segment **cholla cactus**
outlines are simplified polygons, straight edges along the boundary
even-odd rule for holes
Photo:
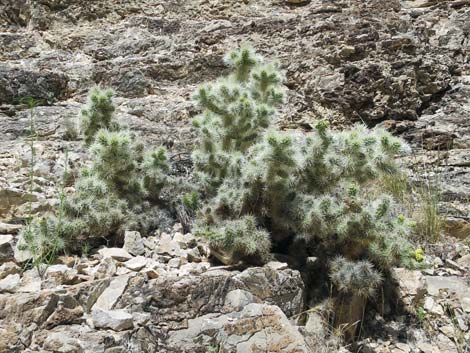
[[[196,233],[206,235],[210,240],[214,251],[219,260],[227,264],[237,263],[240,259],[249,260],[255,262],[264,262],[268,260],[271,247],[269,235],[265,230],[257,227],[255,218],[251,216],[245,216],[236,220],[230,220],[220,223],[217,227],[205,228],[200,228]]]
[[[89,148],[91,160],[90,166],[81,171],[81,175],[75,182],[75,192],[68,196],[62,195],[58,216],[50,216],[41,221],[37,220],[24,232],[25,249],[37,254],[37,258],[44,259],[53,249],[56,253],[65,248],[77,249],[77,244],[97,243],[114,235],[122,234],[125,229],[132,228],[137,230],[152,231],[161,213],[158,203],[161,190],[169,179],[168,175],[169,167],[164,147],[160,147],[150,151],[146,151],[138,136],[111,120],[115,109],[112,100],[113,92],[109,90],[103,92],[96,88],[91,91],[88,107],[81,112],[82,124],[85,135],[85,141]]]
[[[340,256],[330,262],[330,277],[332,282],[340,293],[357,295],[364,298],[368,298],[374,295],[376,290],[380,285],[382,281],[382,276],[369,261],[350,261]]]
[[[139,179],[139,162],[142,158],[142,147],[136,144],[133,137],[129,131],[123,131],[111,132],[107,130],[101,130],[96,134],[95,141],[91,146],[90,151],[92,159],[91,173],[104,182],[112,192],[122,197],[128,196],[133,198],[141,192],[141,182]]]
[[[401,140],[380,129],[370,130],[360,125],[342,132],[330,131],[327,121],[319,121],[312,133],[303,134],[275,131],[276,105],[282,101],[283,93],[282,86],[283,76],[277,65],[267,64],[249,48],[229,53],[227,60],[234,72],[213,84],[203,86],[196,94],[196,100],[203,112],[194,122],[199,131],[199,146],[193,155],[196,169],[208,188],[210,199],[198,217],[213,246],[230,254],[237,246],[234,237],[240,237],[245,244],[250,240],[246,233],[233,231],[234,224],[241,230],[243,221],[249,220],[258,232],[262,229],[269,234],[274,244],[288,244],[289,240],[301,235],[310,245],[321,244],[326,251],[322,256],[333,257],[341,254],[350,261],[367,260],[371,263],[358,262],[353,269],[364,272],[372,262],[379,270],[401,263],[411,263],[414,252],[407,240],[410,223],[396,215],[393,197],[384,193],[377,185],[382,175],[393,176],[401,171],[394,158],[397,154],[407,152],[408,148]],[[245,250],[238,253],[255,254],[256,250]],[[259,254],[266,250],[262,241]]]
[[[168,180],[169,166],[165,148],[160,147],[152,151],[146,153],[140,166],[143,187],[148,198],[152,200],[157,200],[162,189]]]
[[[89,94],[87,107],[80,112],[80,118],[81,128],[84,134],[86,146],[90,144],[94,141],[95,134],[101,129],[105,129],[118,130],[118,124],[112,120],[113,115],[115,108],[112,98],[115,93],[109,89],[105,91],[100,90],[97,86],[96,88],[91,89]]]
[[[91,174],[89,170],[84,170],[82,175],[75,184],[76,192],[67,199],[65,205],[65,212],[67,216],[67,222],[74,224],[75,234],[69,234],[68,239],[78,238],[83,240],[91,238],[105,238],[110,235],[119,231],[125,222],[129,211],[128,203],[124,200],[119,198],[109,187],[107,183],[101,179],[97,175]]]
[[[201,115],[195,118],[193,122],[200,132],[199,147],[193,152],[193,159],[202,180],[206,182],[211,186],[218,186],[227,177],[237,177],[240,172],[240,162],[243,158],[243,154],[256,142],[262,133],[272,122],[276,116],[276,105],[282,102],[283,94],[282,84],[283,80],[283,75],[275,64],[263,64],[262,58],[258,56],[249,48],[244,48],[229,53],[226,57],[226,63],[234,69],[232,74],[213,83],[202,86],[195,95],[194,99],[203,111]]]

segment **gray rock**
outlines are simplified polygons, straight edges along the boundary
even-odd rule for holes
[[[79,340],[75,338],[69,337],[62,332],[56,332],[58,333],[53,332],[47,336],[44,342],[43,348],[49,351],[55,352],[66,353],[84,353]]]
[[[93,270],[94,277],[98,279],[102,279],[111,277],[115,275],[117,270],[116,261],[111,257],[104,257],[96,268],[94,272]]]
[[[133,231],[126,231],[125,234],[124,240],[124,244],[123,248],[131,254],[135,256],[142,255],[146,252],[145,251],[144,243],[139,232]]]
[[[399,289],[399,293],[401,298],[405,304],[410,305],[420,303],[423,299],[427,291],[425,278],[421,272],[417,270],[410,270],[402,268],[394,268],[392,271],[393,276],[398,283]]]
[[[95,305],[94,303],[93,309],[98,309],[109,310],[113,308],[121,296],[124,292],[128,284],[129,277],[125,275],[124,276],[120,276],[113,279],[108,286],[97,299]]]
[[[465,268],[470,269],[470,254],[467,254],[456,260],[456,261],[461,267]]]
[[[11,224],[0,222],[0,234],[16,234],[22,227],[22,225],[15,224]]]
[[[440,316],[444,314],[443,308],[437,303],[436,303],[432,297],[426,297],[424,302],[423,309],[430,313]]]
[[[142,256],[138,256],[125,262],[124,265],[127,268],[133,271],[139,271],[144,268],[147,265],[148,261],[150,260]]]
[[[208,346],[213,340],[213,332],[217,332],[216,340],[220,350],[231,352],[257,352],[261,351],[276,352],[311,352],[300,333],[290,323],[286,316],[278,307],[269,305],[252,303],[247,305],[241,312],[233,312],[225,315],[209,314],[188,321],[188,328],[170,333],[168,343],[171,348],[183,351],[188,351],[192,348],[199,346]]]
[[[13,236],[10,234],[0,234],[0,263],[8,262],[14,260],[14,251]]]
[[[160,239],[158,239],[158,244],[156,248],[156,253],[160,255],[178,256],[182,255],[181,248],[178,242],[172,239],[170,235],[166,233],[162,233],[160,237]]]
[[[0,293],[11,292],[15,292],[18,288],[20,285],[20,278],[19,274],[11,274],[0,280]]]
[[[98,253],[104,258],[111,257],[117,261],[124,262],[129,260],[133,257],[124,249],[120,248],[103,248],[98,251]]]
[[[132,315],[123,310],[104,310],[97,308],[93,308],[92,313],[93,323],[96,328],[111,329],[115,331],[120,331],[132,329],[134,325]]]
[[[13,262],[5,262],[7,263],[3,263],[0,267],[0,279],[2,279],[8,276],[9,275],[16,274],[20,273],[21,269],[20,267]]]
[[[239,311],[243,309],[246,305],[259,302],[259,299],[255,298],[251,293],[244,290],[238,289],[231,291],[226,295],[224,304],[228,311]]]
[[[454,293],[461,304],[463,309],[467,312],[470,312],[470,287],[468,286],[463,278],[455,276],[444,277],[436,276],[426,276],[426,280],[428,289],[430,295],[439,296],[441,289],[449,292],[450,293]]]
[[[35,71],[12,66],[4,66],[0,67],[0,80],[1,84],[0,95],[0,104],[6,103],[13,104],[17,104],[20,97],[32,97],[37,100],[43,100],[47,102],[52,102],[65,96],[68,80],[67,76],[63,73],[54,72],[50,70]]]

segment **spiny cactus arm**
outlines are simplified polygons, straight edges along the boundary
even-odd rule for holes
[[[116,124],[112,122],[112,118],[115,108],[112,98],[113,98],[114,92],[109,89],[105,91],[100,90],[97,86],[96,88],[91,89],[89,94],[87,107],[81,110],[80,117],[81,126],[85,136],[85,143],[88,145],[93,142],[96,132],[102,128],[108,128]]]
[[[273,106],[277,105],[283,102],[284,95],[284,91],[282,88],[282,84],[284,80],[284,75],[277,65],[271,64],[256,67],[252,70],[251,75],[252,82],[251,84],[252,96],[261,102]]]
[[[238,82],[245,83],[249,80],[251,71],[254,67],[262,62],[262,58],[258,55],[255,52],[251,47],[245,46],[240,49],[232,50],[225,56],[224,60],[226,64],[233,68],[234,72],[234,77]]]

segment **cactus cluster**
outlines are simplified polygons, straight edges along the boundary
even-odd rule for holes
[[[111,235],[122,234],[125,229],[131,228],[148,232],[152,217],[157,213],[160,192],[167,182],[169,167],[165,149],[161,147],[147,151],[137,135],[113,120],[115,108],[112,98],[114,93],[110,90],[102,91],[95,87],[90,93],[87,107],[80,112],[85,144],[88,148],[91,161],[90,165],[80,171],[80,175],[74,185],[75,191],[63,198],[58,212],[61,216],[51,215],[41,220],[36,220],[24,231],[22,248],[34,254],[37,259],[45,259],[45,253],[61,251],[65,248],[76,249],[77,244],[93,243],[100,239],[108,239]]]
[[[197,233],[208,235],[214,248],[225,253],[220,259],[227,262],[227,254],[237,253],[229,261],[248,260],[256,253],[262,261],[268,258],[267,251],[272,245],[287,244],[301,238],[313,249],[320,243],[330,258],[341,255],[343,260],[336,260],[330,268],[333,283],[343,281],[341,291],[345,285],[352,293],[364,283],[369,285],[363,294],[371,292],[381,280],[375,269],[384,270],[393,265],[413,262],[413,249],[407,240],[411,223],[397,214],[393,197],[383,192],[379,186],[381,177],[397,175],[401,168],[395,161],[395,156],[408,150],[407,146],[399,139],[380,129],[368,129],[361,125],[340,132],[331,130],[326,121],[318,121],[312,133],[299,133],[280,131],[274,126],[278,115],[277,106],[283,102],[284,92],[282,87],[284,75],[276,63],[267,63],[251,49],[243,48],[227,54],[226,61],[233,70],[229,75],[199,88],[194,98],[202,113],[193,120],[199,134],[198,146],[193,155],[197,174],[208,199],[199,216]]]

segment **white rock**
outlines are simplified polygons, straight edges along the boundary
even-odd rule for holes
[[[112,309],[121,296],[125,290],[127,286],[129,278],[128,276],[121,276],[113,279],[108,286],[99,297],[93,307],[93,309],[97,309],[108,310]]]
[[[428,296],[425,299],[423,307],[426,311],[436,315],[442,315],[445,313],[444,312],[441,306],[435,302],[433,298]]]
[[[180,268],[181,264],[181,259],[179,258],[173,258],[168,261],[168,266],[169,268],[173,268],[177,269]]]
[[[24,272],[21,281],[21,286],[18,290],[19,292],[34,293],[38,292],[41,290],[42,286],[42,280],[36,268],[34,268]]]
[[[21,250],[20,251],[19,246],[24,244],[24,241],[22,235],[20,234],[19,238],[18,236],[17,242],[14,249],[14,256],[15,262],[20,264],[26,262],[31,259],[32,259],[32,255],[29,251],[25,250]]]
[[[111,257],[105,257],[95,269],[94,268],[93,274],[95,278],[100,279],[108,278],[114,276],[117,270],[117,268],[115,260]]]
[[[97,308],[93,308],[92,313],[93,323],[96,328],[107,328],[111,329],[115,331],[121,331],[130,329],[134,327],[132,315],[123,310],[104,310]]]
[[[133,271],[139,271],[144,268],[147,264],[148,263],[148,259],[142,256],[138,256],[125,262],[124,265],[127,268]]]
[[[103,248],[98,251],[98,253],[104,258],[111,257],[117,261],[124,262],[129,260],[133,257],[129,252],[124,249],[120,248]]]
[[[20,283],[20,275],[18,274],[11,274],[4,278],[4,279],[0,280],[0,293],[7,292],[15,292],[18,287],[19,287]]]
[[[465,267],[470,269],[470,254],[467,254],[460,258],[456,261],[460,266]]]
[[[259,302],[259,300],[256,300],[252,293],[241,289],[237,289],[231,291],[226,295],[224,304],[227,309],[234,311],[239,311],[243,309],[247,305],[251,303]]]
[[[410,353],[411,351],[411,349],[409,345],[402,343],[396,343],[395,346],[402,352],[406,353]]]
[[[144,243],[139,232],[135,231],[126,231],[125,233],[124,246],[123,248],[131,254],[135,256],[142,255],[146,252],[145,251]]]
[[[278,271],[283,270],[288,268],[288,265],[285,263],[280,262],[276,261],[269,261],[265,266],[270,268],[273,270]]]
[[[12,224],[11,224],[0,222],[0,233],[3,234],[16,234],[22,227],[22,225]]]

